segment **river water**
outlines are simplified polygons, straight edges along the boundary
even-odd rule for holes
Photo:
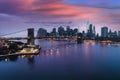
[[[0,61],[0,80],[120,80],[120,46],[115,46],[105,44],[97,43],[96,43],[92,41],[83,43],[84,44],[77,44],[72,42],[54,41],[50,41],[38,40],[37,39],[36,44],[39,44],[42,48],[39,54],[32,56],[34,55],[24,56],[26,55],[20,56],[12,56],[5,58],[1,58]]]

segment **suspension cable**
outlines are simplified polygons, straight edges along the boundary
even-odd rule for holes
[[[0,34],[1,37],[4,36],[15,34],[28,30],[26,29],[24,30],[22,30],[18,31],[5,34],[1,35]]]

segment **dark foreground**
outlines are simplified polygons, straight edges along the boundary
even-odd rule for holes
[[[110,45],[91,42],[90,43],[88,42],[80,45],[73,43],[66,42],[46,41],[37,41],[37,44],[40,44],[42,48],[41,52],[37,55],[30,55],[14,56],[4,57],[0,58],[1,62],[0,63],[0,80],[120,80],[120,46],[115,46]]]

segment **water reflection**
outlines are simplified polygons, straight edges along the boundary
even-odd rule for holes
[[[93,55],[94,51],[94,48],[96,44],[96,41],[94,40],[85,40],[84,42],[84,46],[83,50],[84,48],[85,57],[87,60],[91,57],[89,56],[95,56]]]
[[[60,52],[58,48],[57,47],[56,53],[58,57],[60,54]]]
[[[28,61],[29,64],[34,64],[35,63],[34,56],[35,55],[29,55],[28,57],[27,55]]]
[[[100,45],[103,47],[107,47],[109,44],[110,43],[104,42],[100,42]]]
[[[15,56],[10,56],[8,57],[10,61],[16,62],[18,59],[18,55],[13,55]]]
[[[89,57],[89,45],[85,45],[84,50],[86,59],[90,58]]]
[[[98,44],[99,46],[99,48],[103,49],[101,50],[101,54],[105,55],[106,52],[107,54],[106,50],[105,46],[106,47],[110,46],[109,43],[104,43],[106,42],[102,43],[97,43],[96,41],[92,40],[85,40],[83,44],[79,44],[68,42],[64,42],[60,41],[62,42],[53,41],[49,41],[45,42],[47,41],[40,41],[42,40],[38,41],[38,43],[42,48],[42,50],[40,52],[39,57],[44,56],[46,56],[46,58],[53,57],[59,57],[63,55],[65,55],[69,56],[71,53],[71,52],[75,53],[79,54],[77,53],[81,54],[81,53],[85,56],[86,60],[89,60],[90,57],[94,57],[95,49],[97,49]],[[19,58],[19,60],[23,60],[27,58],[28,59],[28,63],[34,64],[35,62],[34,57],[35,59],[36,55],[21,55],[21,56],[16,55],[14,56],[4,57],[0,57],[0,61],[10,62],[8,61],[16,62]]]
[[[94,47],[99,44],[95,41],[93,40],[85,40],[83,44],[79,44],[79,45],[75,43],[67,42],[61,42],[53,41],[49,41],[45,42],[47,41],[40,41],[42,40],[38,41],[38,44],[42,47],[42,51],[41,49],[39,56],[40,55],[39,57],[44,56],[46,56],[46,59],[48,56],[48,59],[51,55],[51,57],[54,56],[59,57],[66,54],[67,55],[71,54],[71,49],[73,52],[74,53],[84,53],[86,59],[89,59],[90,56],[94,56]],[[30,63],[33,64],[35,63],[34,57],[36,56],[34,55],[22,55],[20,56],[16,55],[14,56],[4,57],[0,57],[0,61],[4,61],[7,62],[12,61],[14,62],[18,60],[19,59],[23,59],[23,60],[27,58],[28,60],[29,65]],[[100,43],[100,45],[104,47],[108,45],[107,43]],[[105,53],[106,53],[104,49],[102,49],[102,54]],[[81,47],[81,51],[80,49]]]
[[[84,40],[84,44],[86,45],[90,45],[93,46],[97,43],[96,42],[95,40]]]
[[[29,68],[30,70],[34,70],[35,62],[34,55],[28,55],[27,57]]]
[[[16,62],[18,59],[18,55],[14,55],[14,57],[12,54],[11,56],[1,57],[0,56],[0,61],[1,61],[10,62],[8,61]]]
[[[82,44],[71,43],[66,42],[48,41],[41,41],[38,43],[42,48],[39,54],[37,55],[26,55],[16,56],[4,57],[0,57],[1,64],[0,68],[1,74],[5,74],[5,76],[9,76],[11,73],[9,75],[8,70],[8,68],[10,68],[13,76],[12,77],[13,79],[17,71],[19,76],[20,74],[26,75],[21,77],[32,77],[32,78],[36,77],[40,80],[42,80],[47,77],[48,78],[50,78],[46,80],[55,80],[60,78],[62,80],[66,80],[66,79],[70,80],[74,80],[77,78],[78,78],[77,80],[110,80],[109,76],[113,76],[117,78],[120,78],[119,76],[115,76],[118,75],[120,75],[120,50],[120,46],[114,47],[115,46],[110,46],[106,44],[99,43],[92,41],[88,42],[90,41],[85,42]],[[10,63],[8,62],[14,62],[11,64],[9,64]],[[9,63],[7,64],[3,64],[5,63]],[[112,75],[115,74],[117,75]],[[108,79],[103,79],[106,78]]]

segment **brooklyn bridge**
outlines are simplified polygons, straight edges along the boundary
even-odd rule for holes
[[[34,40],[36,39],[40,39],[51,40],[55,40],[62,41],[60,40],[64,41],[62,40],[67,41],[73,41],[79,43],[83,42],[82,41],[82,35],[79,33],[78,32],[76,36],[35,36],[35,32],[38,31],[33,28],[29,28],[27,29],[18,31],[5,34],[0,35],[0,41],[5,40],[25,40],[23,39],[27,40],[27,44],[34,44]],[[24,38],[21,34],[21,37],[6,37],[10,35],[14,35],[24,32],[26,32],[27,30],[27,36],[25,37]]]

